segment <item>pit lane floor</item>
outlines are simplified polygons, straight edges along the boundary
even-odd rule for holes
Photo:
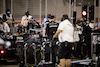
[[[19,67],[17,62],[16,62],[13,60],[8,60],[6,61],[0,61],[0,67]]]
[[[0,67],[20,67],[17,65],[0,65]]]

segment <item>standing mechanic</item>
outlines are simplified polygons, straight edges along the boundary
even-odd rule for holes
[[[25,27],[27,27],[28,23],[28,21],[29,23],[31,19],[32,21],[32,17],[29,12],[30,11],[26,11],[24,16],[23,16],[21,20],[21,24]]]
[[[73,38],[75,37],[73,37],[74,29],[73,25],[68,19],[68,15],[66,14],[63,15],[63,20],[60,24],[58,28],[58,29],[53,37],[54,38],[58,36],[59,34],[59,40],[61,43],[59,50],[59,56],[58,54],[60,61],[61,67],[66,67],[64,66],[69,67],[71,66],[71,59],[70,58],[72,50],[72,43],[74,42]]]
[[[46,33],[49,39],[51,40],[53,36],[57,30],[59,24],[56,22],[55,21],[55,16],[52,15],[51,17],[51,21],[47,24],[46,29]]]
[[[46,27],[48,23],[49,23],[51,18],[51,14],[48,14],[46,19],[45,17],[42,24],[43,30],[43,37],[47,36],[46,35]]]
[[[7,25],[11,26],[9,27],[14,26],[14,19],[12,14],[11,13],[10,9],[7,9],[5,14],[3,14],[3,21],[7,23],[9,24]]]
[[[53,36],[56,32],[59,25],[59,23],[55,22],[55,18],[56,20],[55,16],[52,15],[51,18],[51,22],[48,23],[46,27],[46,33],[50,41],[52,40]],[[56,62],[57,50],[56,42],[58,41],[58,37],[57,39],[53,40],[52,45],[52,54],[53,56],[52,59],[54,65]]]

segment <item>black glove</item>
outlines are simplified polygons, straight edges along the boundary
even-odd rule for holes
[[[55,37],[53,37],[52,40],[53,41],[57,38]]]

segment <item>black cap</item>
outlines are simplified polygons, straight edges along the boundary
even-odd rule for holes
[[[52,15],[51,18],[52,19],[54,19],[56,17]]]
[[[29,11],[27,11],[24,13],[29,15]]]
[[[6,9],[6,14],[9,10],[10,12],[10,9]]]
[[[61,17],[64,19],[69,19],[67,14],[65,14]]]
[[[52,14],[47,14],[50,15]]]

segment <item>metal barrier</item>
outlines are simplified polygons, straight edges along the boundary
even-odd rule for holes
[[[92,59],[95,64],[95,67],[98,67],[98,62],[97,64],[98,60],[98,56],[100,55],[100,47],[99,49],[100,45],[100,32],[93,32],[95,33],[91,33],[91,55]]]

